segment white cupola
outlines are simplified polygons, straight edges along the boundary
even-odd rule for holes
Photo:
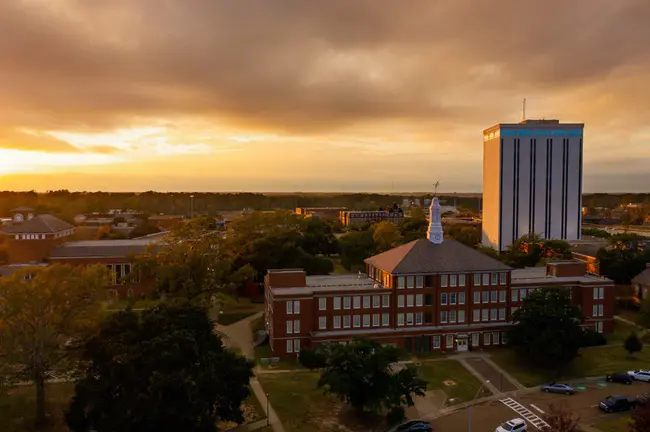
[[[429,225],[427,233],[427,238],[431,243],[436,244],[441,244],[443,241],[443,230],[441,222],[441,209],[439,201],[437,197],[434,197],[429,208],[430,212]]]

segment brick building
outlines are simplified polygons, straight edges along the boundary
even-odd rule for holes
[[[584,263],[572,262],[551,263],[544,267],[516,270],[452,239],[443,239],[439,202],[436,198],[431,205],[431,218],[427,239],[419,239],[367,259],[365,275],[308,276],[300,269],[269,270],[265,278],[265,297],[266,327],[272,352],[277,356],[294,356],[300,349],[326,342],[342,342],[357,336],[367,337],[398,346],[410,352],[459,351],[503,344],[510,318],[531,290],[546,286],[561,286],[571,289],[572,300],[583,312],[583,324],[602,332],[611,332],[614,301],[614,286],[612,281],[587,274]]]
[[[391,210],[363,211],[341,211],[339,214],[339,219],[343,225],[347,226],[362,225],[366,223],[373,223],[385,221],[388,221],[398,226],[402,224],[404,217],[403,210],[395,211]]]
[[[314,217],[319,218],[325,220],[334,220],[338,219],[341,211],[345,211],[348,209],[345,207],[298,207],[294,210],[296,214],[305,216],[306,217]]]

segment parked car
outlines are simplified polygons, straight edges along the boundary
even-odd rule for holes
[[[569,395],[573,395],[575,392],[575,388],[567,384],[562,383],[550,382],[552,383],[545,384],[541,386],[541,391],[549,393],[557,393]]]
[[[628,375],[634,380],[639,381],[650,382],[650,370],[634,370],[632,371],[628,371]]]
[[[430,423],[423,420],[412,420],[399,425],[391,431],[398,432],[434,432],[430,425]]]
[[[498,427],[494,432],[526,432],[527,428],[526,424],[524,420],[520,418],[515,418],[505,422]]]
[[[621,383],[629,385],[632,384],[632,380],[631,376],[626,373],[613,373],[615,374],[607,375],[605,379],[609,382],[617,383]]]
[[[618,395],[610,396],[599,402],[599,409],[605,412],[613,412],[626,411],[631,410],[637,407],[638,403],[637,399],[635,397],[631,397]]]

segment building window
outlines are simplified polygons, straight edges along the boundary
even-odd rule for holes
[[[346,328],[350,328],[351,326],[351,319],[350,315],[344,315],[343,318],[343,327]]]
[[[495,308],[491,309],[490,310],[490,319],[491,321],[495,321],[497,320],[497,316],[498,310]]]
[[[499,316],[499,320],[505,320],[505,313],[506,309],[504,308],[499,308],[498,312]]]
[[[500,290],[499,293],[499,302],[501,303],[505,303],[506,301],[506,291],[504,290]]]
[[[593,299],[596,300],[600,299],[604,299],[604,287],[594,287],[593,290]]]
[[[507,336],[507,332],[503,331],[501,333],[501,338],[502,344],[506,345],[508,342]]]
[[[491,285],[497,285],[498,281],[498,277],[497,273],[491,273]]]
[[[405,287],[405,277],[401,276],[397,277],[397,288],[400,289],[404,289]]]
[[[446,347],[449,348],[453,348],[453,335],[446,335]]]
[[[355,328],[359,328],[361,325],[361,316],[359,315],[354,315],[353,318],[353,324]]]
[[[405,296],[403,295],[398,295],[398,308],[403,308],[405,304]]]
[[[297,300],[292,303],[294,303],[293,306],[294,314],[296,315],[300,314],[300,301]]]
[[[496,303],[497,301],[498,292],[496,290],[492,290],[490,293],[490,300],[492,303]]]
[[[447,305],[447,293],[441,293],[441,305]]]
[[[383,313],[382,316],[382,326],[386,327],[389,326],[389,314],[387,313]]]
[[[372,319],[372,325],[373,327],[377,327],[380,326],[380,314],[373,314]]]
[[[408,289],[410,289],[414,288],[414,278],[413,276],[410,276],[406,277],[406,284]]]
[[[604,306],[603,304],[599,304],[598,306],[599,316],[603,316],[604,314]]]
[[[443,323],[447,323],[448,319],[448,312],[446,311],[441,311],[440,314],[440,322]]]
[[[294,351],[295,353],[299,353],[301,348],[300,345],[300,341],[301,340],[297,339],[295,340],[294,341]]]
[[[450,305],[456,305],[457,297],[457,293],[453,292],[451,293],[450,294]]]
[[[319,329],[326,329],[327,327],[327,318],[326,316],[322,316],[320,317],[319,318]]]
[[[415,297],[415,305],[418,306],[423,306],[423,295],[421,294],[417,294]]]
[[[344,297],[343,300],[343,308],[346,309],[350,309],[351,307],[351,298],[349,297]]]
[[[423,321],[423,316],[421,312],[417,312],[416,314],[415,312],[415,324],[418,325],[422,325]]]
[[[287,301],[286,304],[286,314],[289,315],[293,314],[293,305],[292,301]]]
[[[412,313],[407,313],[406,316],[406,322],[407,326],[413,326],[414,322],[414,314]]]
[[[294,334],[296,334],[300,333],[300,320],[294,320],[293,326],[294,328]]]
[[[492,343],[495,345],[499,345],[499,339],[500,333],[498,332],[493,332],[492,335]]]
[[[382,296],[383,302],[383,307],[389,307],[390,303],[390,296],[388,295],[384,295]]]
[[[482,302],[485,303],[489,303],[489,299],[490,293],[489,291],[483,291],[482,294]]]
[[[440,349],[440,336],[438,335],[434,335],[433,337],[433,341],[432,348],[435,349]]]
[[[484,334],[483,332],[483,344],[486,345],[490,345],[490,334],[489,332],[485,332]]]
[[[462,287],[466,286],[466,276],[465,274],[461,274],[459,275],[458,276],[458,286]]]
[[[458,322],[460,323],[464,323],[465,321],[465,310],[461,310],[463,309],[459,310],[458,311]]]
[[[432,305],[432,296],[429,294],[425,294],[424,301],[425,301],[425,305],[428,306]]]
[[[499,276],[500,281],[499,281],[501,285],[505,285],[506,283],[506,277],[507,273],[500,273]]]
[[[370,327],[371,317],[371,315],[369,314],[364,314],[363,317],[363,327]]]
[[[424,322],[428,324],[432,322],[432,316],[431,312],[426,311],[424,315]]]
[[[408,307],[413,307],[414,305],[414,295],[410,294],[406,296],[407,306]]]
[[[488,321],[489,319],[489,309],[482,309],[482,321]]]
[[[363,308],[370,308],[371,305],[370,300],[370,296],[363,296]]]
[[[473,312],[473,322],[479,322],[480,320],[480,309],[474,309]]]
[[[473,275],[473,285],[476,286],[481,286],[481,274],[477,273],[476,273],[474,274]]]
[[[287,353],[292,353],[293,351],[293,341],[291,340],[287,340],[286,343],[286,349]]]
[[[372,297],[373,303],[373,308],[380,308],[381,306],[381,299],[379,295],[375,295]]]
[[[293,321],[287,321],[286,324],[286,330],[287,334],[292,334],[293,332]]]
[[[524,301],[527,296],[527,289],[523,288],[521,289],[520,290],[520,301]]]
[[[336,310],[340,310],[341,308],[341,297],[334,297],[333,304],[333,309]]]
[[[596,327],[595,325],[596,331],[596,332],[601,333],[603,333],[603,324],[600,320],[599,322],[596,322]]]
[[[398,315],[397,313],[397,325],[400,326],[404,326],[404,315],[403,313],[399,313]]]
[[[473,300],[474,304],[480,304],[481,302],[481,292],[477,290],[476,289],[473,293]]]
[[[441,283],[441,287],[447,287],[448,285],[448,275],[441,275],[440,278]]]
[[[353,308],[355,309],[359,309],[361,306],[361,297],[359,296],[354,296],[353,299]]]
[[[422,276],[416,276],[416,288],[423,288],[424,284],[424,277]]]
[[[450,310],[449,313],[449,322],[451,323],[455,323],[456,321],[456,310]]]
[[[488,286],[490,283],[490,274],[488,273],[483,273],[482,276],[482,285],[484,286]]]
[[[333,319],[333,328],[337,329],[341,328],[341,316],[334,316]]]
[[[319,298],[319,310],[326,310],[327,303],[327,299],[325,298]]]
[[[452,287],[456,287],[458,283],[457,282],[457,275],[450,275],[450,286]]]

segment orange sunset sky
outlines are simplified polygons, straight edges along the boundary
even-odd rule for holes
[[[0,5],[0,190],[52,189],[130,191],[157,190],[236,191],[426,191],[438,179],[443,191],[472,192],[481,190],[482,130],[499,122],[518,122],[522,116],[522,98],[528,98],[527,117],[585,123],[585,192],[646,191],[650,190],[650,3],[646,0],[473,0],[420,1],[304,0],[231,1],[207,0],[1,0]]]

